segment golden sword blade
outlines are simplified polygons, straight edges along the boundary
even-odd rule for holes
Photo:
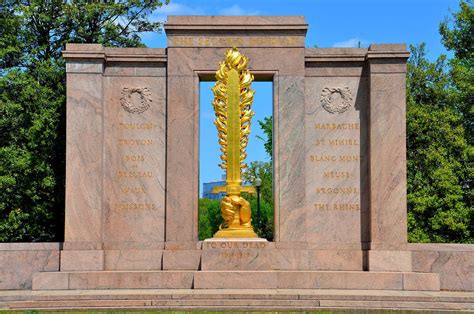
[[[220,136],[221,150],[224,154],[220,157],[224,161],[221,165],[226,171],[226,186],[217,186],[213,188],[212,193],[226,192],[230,196],[240,196],[240,192],[256,193],[254,186],[242,186],[241,175],[241,169],[247,166],[243,162],[246,156],[245,149],[247,145],[250,128],[250,119],[253,114],[251,110],[251,103],[253,99],[254,91],[250,89],[250,85],[254,78],[247,69],[248,59],[239,52],[237,48],[232,48],[227,52],[225,61],[221,64],[219,69],[216,74],[217,83],[213,90],[215,95],[215,99],[213,103],[215,108],[220,106],[216,112],[216,119],[215,123],[219,133],[226,136]],[[226,97],[221,97],[220,94],[224,89],[226,93]],[[222,112],[226,113],[223,119]],[[224,108],[224,110],[218,110]]]
[[[232,48],[226,52],[224,61],[220,63],[219,69],[216,73],[216,85],[212,88],[214,95],[213,104],[216,116],[215,124],[218,131],[218,139],[222,152],[220,165],[226,172],[226,185],[213,187],[212,193],[226,192],[226,196],[221,201],[221,213],[224,220],[214,237],[249,238],[257,237],[251,224],[251,211],[249,202],[240,196],[241,192],[255,193],[255,188],[251,186],[242,186],[241,175],[241,170],[246,167],[245,161],[251,118],[253,114],[251,108],[254,92],[250,87],[254,77],[247,68],[248,59],[239,52],[237,48]]]

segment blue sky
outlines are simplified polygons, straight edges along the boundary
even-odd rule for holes
[[[309,27],[306,42],[306,47],[312,47],[316,44],[320,47],[356,47],[360,40],[362,47],[366,47],[371,43],[398,43],[417,44],[421,42],[426,42],[430,59],[434,59],[441,53],[447,53],[441,44],[438,28],[440,22],[449,15],[449,10],[457,11],[459,1],[455,0],[310,0],[262,0],[258,1],[241,0],[237,1],[221,0],[194,1],[186,0],[171,0],[170,4],[159,9],[152,16],[153,20],[166,21],[167,15],[301,15],[305,17]],[[166,34],[147,33],[143,35],[144,42],[150,47],[166,47]]]
[[[167,15],[304,15],[309,27],[306,39],[306,47],[356,47],[360,43],[363,48],[372,43],[395,43],[418,44],[424,41],[427,46],[429,59],[434,60],[441,54],[447,52],[442,45],[438,29],[439,23],[450,15],[450,10],[457,11],[459,1],[455,0],[311,0],[272,0],[254,1],[242,0],[238,1],[216,0],[198,1],[180,0],[172,1],[169,5],[157,10],[151,18],[156,21],[166,21]],[[210,90],[212,83],[206,82],[201,84],[200,105],[200,191],[203,183],[220,179],[223,172],[217,166],[219,159],[219,150],[215,128],[213,124],[213,113],[211,103],[213,96]],[[256,115],[253,120],[253,125],[248,150],[248,162],[255,160],[268,160],[263,148],[263,142],[255,137],[262,134],[257,122],[272,113],[272,87],[270,82],[259,82],[252,85],[257,92],[253,106]],[[166,47],[166,33],[145,33],[142,38],[148,47]]]

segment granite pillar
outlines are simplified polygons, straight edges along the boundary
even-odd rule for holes
[[[367,61],[369,68],[370,101],[369,110],[369,139],[370,235],[370,246],[371,250],[368,254],[368,270],[377,270],[377,269],[402,271],[411,270],[411,252],[402,251],[401,245],[407,242],[407,206],[406,197],[407,191],[406,172],[406,60],[409,54],[405,45],[395,45],[382,44],[370,46],[367,55]]]
[[[104,48],[100,45],[90,45],[86,47],[82,45],[68,44],[65,58],[72,57],[74,61],[67,62],[66,68],[67,78],[67,98],[66,169],[66,194],[65,217],[65,249],[101,249],[103,230],[103,145],[103,110],[102,97],[103,91],[102,76],[104,68]]]

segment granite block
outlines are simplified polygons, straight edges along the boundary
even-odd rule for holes
[[[330,270],[353,271],[363,271],[363,252],[360,250],[308,250],[309,270]]]
[[[278,272],[278,289],[346,289],[369,290],[402,290],[403,286],[402,273],[360,272],[343,271],[339,272],[329,271],[289,271],[287,272]]]
[[[66,73],[79,73],[102,74],[104,70],[104,61],[99,59],[97,60],[77,60],[73,62],[67,62],[66,65]]]
[[[412,271],[412,252],[408,251],[388,251],[368,250],[368,269],[371,271]]]
[[[370,88],[369,133],[370,141],[369,145],[370,163],[369,167],[370,179],[370,234],[372,242],[406,243],[407,237],[406,180],[406,120],[405,116],[406,110],[406,82],[404,73],[386,74],[371,73],[369,83]]]
[[[72,251],[67,251],[61,251],[61,256],[60,267],[61,271],[76,271],[91,270],[89,271],[98,270],[104,270],[104,250],[80,250]]]
[[[66,122],[67,126],[66,139],[66,179],[65,214],[65,242],[101,242],[102,232],[103,156],[103,109],[102,102],[103,91],[101,74],[88,74],[68,73],[67,78],[67,105]]]
[[[163,270],[198,270],[200,266],[201,262],[201,250],[163,250]]]
[[[360,248],[362,242],[368,242],[368,150],[368,128],[367,124],[368,106],[368,82],[366,78],[354,77],[307,77],[305,83],[305,141],[304,158],[306,181],[305,187],[306,203],[306,239],[308,243],[320,245],[323,243],[337,245],[354,243],[353,248]],[[329,246],[325,249],[337,248]]]
[[[465,251],[457,251],[455,246],[450,250],[446,250],[451,245],[447,244],[433,244],[428,246],[429,250],[418,250],[412,251],[412,263],[413,271],[420,272],[427,272],[439,274],[440,280],[440,288],[443,290],[470,291],[474,291],[474,246],[460,245],[457,249],[467,250]],[[425,245],[420,245],[418,249],[422,248]]]
[[[104,77],[104,84],[104,195],[104,237],[103,242],[164,242],[165,202],[166,102],[166,82],[164,78],[156,77]],[[147,106],[137,111],[132,111],[132,106]],[[124,99],[127,99],[129,107],[125,106]]]
[[[55,242],[35,242],[31,243],[25,242],[19,242],[17,243],[0,243],[0,251],[56,251],[60,250],[61,246],[61,243]],[[0,252],[0,254],[5,253],[7,252]]]
[[[403,273],[403,290],[422,291],[440,291],[440,282],[438,274],[430,273]]]
[[[61,290],[68,289],[69,283],[69,274],[61,272],[41,272],[33,274],[32,290]]]
[[[104,269],[107,270],[160,270],[162,266],[162,250],[106,250],[105,253],[105,262]]]
[[[268,289],[273,289],[277,288],[277,273],[270,271],[201,271],[194,274],[194,288],[197,289]]]
[[[292,249],[273,249],[272,254],[271,261],[272,269],[277,270],[306,270],[310,268],[311,260],[311,256],[310,251],[306,250]]]
[[[0,244],[0,290],[15,290],[30,289],[32,286],[32,280],[34,273],[40,272],[59,271],[59,250],[55,249],[47,249],[50,247],[57,248],[57,243],[47,245],[42,243],[6,244]]]
[[[69,289],[89,290],[90,289],[135,289],[139,288],[146,289],[161,289],[165,288],[183,289],[192,287],[192,272],[184,272],[142,271],[104,271],[100,272],[73,272],[69,273]]]
[[[158,63],[142,62],[138,63],[136,62],[128,61],[126,62],[108,62],[105,68],[104,72],[104,76],[130,77],[131,80],[136,77],[166,77],[166,63]]]
[[[167,120],[167,141],[166,148],[167,163],[166,180],[167,184],[166,195],[166,240],[174,242],[198,242],[197,236],[198,180],[198,139],[199,117],[197,90],[198,85],[190,72],[191,76],[168,76],[167,84],[168,94]],[[169,51],[168,69],[178,66],[178,64],[188,62],[184,60],[173,60]],[[182,90],[195,91],[186,93]]]
[[[305,82],[303,77],[295,76],[280,76],[276,77],[278,98],[275,102],[274,117],[274,147],[275,152],[274,159],[275,214],[277,223],[275,230],[276,235],[275,240],[281,242],[297,242],[306,240],[306,234],[307,214],[305,206],[305,188],[306,184],[305,153],[303,149],[305,141],[304,106],[305,98]]]

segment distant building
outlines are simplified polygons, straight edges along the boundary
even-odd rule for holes
[[[222,174],[222,180],[218,181],[214,181],[203,183],[203,189],[202,196],[203,198],[207,198],[213,200],[219,200],[223,198],[226,194],[227,193],[223,192],[216,194],[212,194],[212,190],[214,186],[225,186],[226,182],[226,176]],[[250,182],[246,182],[242,184],[249,187],[251,184]]]
[[[202,196],[203,198],[207,198],[213,200],[219,200],[227,194],[224,192],[223,192],[216,194],[212,194],[212,190],[214,186],[224,186],[226,182],[224,180],[222,181],[215,181],[204,183],[203,184],[203,192]]]
[[[213,187],[218,186],[225,186],[226,181],[226,177],[225,173],[222,177],[220,181],[214,181],[203,183],[202,198],[207,198],[213,200],[219,200],[227,194],[223,192],[216,194],[212,194],[212,191]]]

